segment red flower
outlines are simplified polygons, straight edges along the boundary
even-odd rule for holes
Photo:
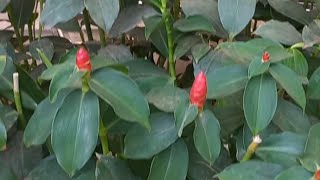
[[[76,58],[76,65],[79,70],[87,71],[91,71],[92,68],[90,60],[90,57],[87,51],[84,47],[82,47],[77,51]]]
[[[320,180],[320,170],[317,170],[314,175],[314,180]]]
[[[206,100],[207,88],[207,83],[206,76],[202,70],[196,77],[191,89],[190,94],[190,100],[191,104],[198,106],[198,108],[202,110]]]
[[[269,62],[270,58],[270,56],[268,52],[264,52],[262,58],[262,62],[264,63]]]

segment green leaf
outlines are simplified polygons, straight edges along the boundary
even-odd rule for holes
[[[218,121],[212,112],[208,110],[204,110],[203,112],[198,115],[198,119],[195,120],[196,124],[193,136],[195,146],[200,155],[211,165],[215,162],[220,153],[221,146],[220,135],[220,126]]]
[[[260,75],[249,80],[244,93],[243,102],[244,113],[246,118],[247,123],[254,136],[258,134],[269,125],[275,113],[277,106],[277,90],[276,83],[271,76],[267,75]]]
[[[274,20],[271,20],[258,27],[258,29],[253,33],[260,36],[264,38],[270,39],[276,42],[278,42],[287,45],[292,45],[296,43],[302,42],[302,38],[300,33],[296,30],[294,26],[287,22],[282,22]]]
[[[300,165],[298,166],[294,166],[283,171],[277,176],[276,176],[275,180],[297,180],[308,179],[312,179],[313,175],[301,166]]]
[[[272,64],[269,69],[270,74],[271,74],[276,81],[282,86],[295,102],[304,110],[306,105],[306,99],[304,90],[301,81],[296,73],[292,70],[286,66],[281,64]]]
[[[34,113],[31,117],[25,129],[24,134],[23,141],[26,146],[26,147],[30,147],[32,145],[40,145],[44,143],[49,136],[51,132],[52,123],[57,113],[65,98],[70,92],[71,91],[64,91],[60,93],[59,93],[56,101],[52,103],[49,100],[49,98],[44,99],[37,107]]]
[[[117,17],[120,9],[120,5],[118,0],[85,0],[84,3],[90,14],[90,16],[98,26],[102,28],[104,31],[108,33]]]
[[[83,1],[73,0],[67,0],[69,1],[61,0],[47,0],[45,4],[44,8],[41,14],[41,23],[47,26],[48,27],[52,27],[59,23],[67,22],[69,20],[73,18],[77,15],[84,9],[84,5]],[[64,14],[63,15],[63,16],[60,15]]]
[[[13,15],[9,18],[14,18],[14,21],[11,20],[11,22],[15,22],[17,27],[23,27],[26,23],[27,25],[32,16],[35,5],[35,0],[11,0],[10,3],[12,9],[12,13]]]
[[[178,137],[174,122],[174,118],[173,115],[164,113],[155,113],[151,115],[151,127],[150,131],[149,131],[141,126],[137,125],[132,127],[127,134],[124,141],[125,145],[124,153],[125,157],[132,159],[148,159],[157,154],[168,147],[177,140]]]
[[[244,29],[251,20],[254,14],[256,5],[256,0],[221,0],[223,1],[218,1],[218,5],[219,15],[224,28],[228,31],[230,39],[231,38],[232,39],[239,33]]]
[[[289,132],[282,132],[284,133],[277,134],[273,134],[268,137],[260,144],[255,152],[258,157],[265,161],[282,165],[284,167],[288,167],[288,168],[294,165],[300,165],[297,161],[298,157],[300,157],[303,153],[306,140],[306,136],[293,133]]]
[[[264,63],[261,59],[262,58],[258,58],[254,60],[250,63],[248,71],[248,74],[249,78],[253,78],[252,77],[260,75],[266,72],[268,69],[270,65],[270,62],[268,62]]]
[[[278,103],[276,112],[272,121],[276,125],[283,131],[288,131],[301,134],[306,134],[308,133],[311,126],[311,124],[307,116],[303,111],[303,110],[294,104],[288,101],[282,99],[278,99]]]
[[[175,28],[180,31],[183,32],[184,32],[203,31],[213,33],[215,33],[215,30],[212,25],[210,21],[206,18],[200,15],[193,15],[195,16],[190,16],[184,19],[181,19],[175,22],[174,27]]]
[[[318,156],[320,152],[320,146],[318,145],[320,142],[320,123],[316,123],[318,124],[313,125],[310,130],[308,136],[303,156],[300,159],[300,161],[303,167],[308,170],[308,171],[313,172],[317,171],[318,168],[320,163],[320,157]]]
[[[178,132],[178,136],[181,137],[184,128],[195,120],[198,114],[198,107],[191,104],[190,103],[188,99],[181,99],[179,103],[174,112],[176,127],[176,128]]]
[[[135,179],[135,177],[128,166],[127,162],[116,158],[115,157],[103,156],[97,161],[97,162],[95,174],[96,176],[96,180],[131,180]]]
[[[289,58],[286,60],[282,62],[284,64],[290,68],[294,71],[302,78],[307,78],[308,72],[308,63],[306,59],[302,53],[297,49],[290,49],[290,51],[293,55],[293,57]]]
[[[316,99],[316,100],[320,99],[320,67],[316,69],[313,73],[309,81],[308,87],[307,90],[307,97],[310,99]]]
[[[147,18],[144,19],[145,29],[145,35],[146,39],[149,39],[152,34],[160,25],[161,24],[163,23],[162,18],[161,16],[157,15]]]
[[[0,11],[2,12],[7,6],[10,2],[12,0],[1,0],[0,3]]]
[[[208,44],[200,43],[198,44],[197,44],[191,48],[191,52],[195,62],[198,63],[202,57],[206,55],[210,50],[210,46]]]
[[[5,69],[6,63],[6,57],[8,57],[4,55],[0,55],[0,74],[2,74]]]
[[[52,127],[51,136],[52,147],[55,154],[60,165],[69,175],[73,176],[76,170],[78,170],[84,166],[91,156],[95,149],[98,138],[99,118],[99,104],[98,97],[94,94],[90,92],[82,93],[81,90],[76,90],[71,93],[66,97],[57,114],[55,117]]]
[[[320,20],[315,19],[314,21],[309,24],[309,25],[304,27],[302,33],[303,42],[305,43],[305,48],[310,47],[311,47],[315,44],[316,44],[320,43],[320,32],[319,34],[320,26]]]
[[[179,103],[184,97],[188,97],[188,93],[186,91],[179,88],[175,87],[171,84],[166,84],[168,85],[156,87],[150,90],[148,94],[146,96],[149,102],[159,109],[165,112],[174,112]]]
[[[176,48],[175,47],[174,58],[175,60],[180,58],[184,55],[194,46],[198,43],[202,41],[201,40],[199,37],[195,36],[187,36],[178,40]]]
[[[230,65],[232,66],[228,66],[216,69],[207,73],[208,90],[207,97],[212,99],[217,98],[221,98],[232,94],[243,89],[248,81],[248,77],[247,68],[243,66],[239,65]]]
[[[18,116],[18,114],[12,107],[3,105],[0,104],[0,118],[4,124],[7,131],[8,131],[13,127],[17,120]]]
[[[7,136],[7,132],[4,124],[1,119],[0,117],[0,151],[2,151],[6,149]]]
[[[129,48],[123,45],[109,45],[105,47],[100,49],[98,52],[98,55],[107,59],[111,59],[116,63],[124,63],[133,60],[133,57],[131,53]]]
[[[53,58],[54,52],[54,46],[52,42],[49,39],[45,38],[44,39],[36,40],[31,42],[29,46],[29,51],[34,58],[38,60],[41,60],[41,56],[40,58],[37,48],[38,49],[42,52],[43,52],[46,57],[50,60]]]
[[[106,102],[111,105],[118,116],[123,119],[131,122],[135,122],[139,123],[145,127],[150,129],[149,120],[149,115],[150,113],[148,104],[144,96],[137,85],[129,78],[123,74],[115,70],[108,68],[103,68],[98,70],[93,73],[89,82],[89,85],[92,91],[93,91]]]
[[[147,39],[151,40],[151,41],[153,44],[159,51],[163,56],[168,57],[168,46],[167,44],[168,40],[167,33],[166,29],[165,24],[161,16],[154,16],[143,20],[145,24],[145,35]]]
[[[0,167],[1,165],[0,172],[0,179],[7,180],[18,180],[18,179],[14,173],[11,168],[10,168],[5,165],[3,164],[5,163],[0,162]]]
[[[187,17],[196,15],[200,15],[206,18],[211,22],[213,26],[216,31],[216,34],[220,37],[227,37],[228,35],[224,29],[222,25],[219,17],[218,6],[218,2],[214,0],[196,0],[198,1],[190,0],[181,0],[181,7],[184,13]]]
[[[268,52],[270,56],[270,62],[273,63],[288,59],[289,58],[293,57],[293,54],[286,49],[281,46],[270,46],[265,49],[265,52]],[[262,54],[260,57],[262,58]]]
[[[302,24],[306,24],[305,25],[309,24],[312,20],[311,16],[308,13],[297,1],[287,0],[281,0],[283,1],[275,0],[268,0],[269,5],[277,11],[286,16]]]
[[[187,147],[183,140],[180,139],[165,150],[160,153],[154,157],[150,168],[150,172],[147,180],[185,180],[187,175],[188,167],[188,160],[189,160]]]
[[[80,33],[81,32],[81,28],[78,21],[76,17],[74,18],[73,18],[66,22],[57,24],[56,26],[55,24],[55,28],[61,29],[63,31],[72,32],[76,32]]]
[[[260,161],[248,161],[246,162],[234,164],[226,168],[223,172],[218,175],[219,179],[227,180],[231,179],[244,180],[254,179],[257,180],[270,180],[275,178],[283,169],[280,165],[273,164]]]

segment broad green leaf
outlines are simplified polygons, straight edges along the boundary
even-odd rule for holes
[[[277,134],[273,134],[268,137],[261,142],[263,143],[260,144],[255,152],[255,154],[263,160],[267,162],[269,162],[279,164],[285,167],[290,167],[294,165],[298,165],[297,159],[303,154],[305,144],[306,140],[306,136],[293,133],[289,132],[282,132],[284,133]]]
[[[7,131],[8,131],[13,127],[17,120],[18,116],[18,114],[12,107],[8,106],[7,106],[0,104],[0,118],[4,124]]]
[[[306,99],[304,90],[301,81],[296,73],[292,70],[286,66],[281,64],[272,64],[269,69],[270,74],[271,74],[276,81],[282,86],[294,101],[304,110],[306,105]]]
[[[173,115],[165,113],[155,113],[150,116],[151,120],[150,124],[152,129],[148,130],[139,125],[134,126],[130,129],[125,138],[124,142],[125,146],[124,153],[125,157],[132,159],[148,159],[157,154],[168,147],[178,139],[177,132],[175,127]]]
[[[294,166],[283,171],[277,176],[276,176],[275,180],[298,180],[309,179],[311,180],[313,175],[301,166],[299,165],[300,166],[296,165],[298,166]]]
[[[59,93],[56,101],[52,103],[49,100],[49,98],[44,99],[37,107],[35,111],[28,122],[28,123],[25,129],[24,134],[23,141],[27,148],[33,145],[39,145],[44,144],[46,140],[49,136],[51,132],[52,124],[53,121],[57,113],[65,98],[70,92],[71,91],[64,91]]]
[[[1,118],[0,119],[0,151],[2,151],[6,149],[7,135],[7,131],[5,126]]]
[[[56,25],[54,26],[57,28],[62,30],[63,31],[72,32],[76,32],[80,33],[81,32],[81,28],[78,21],[76,17],[74,18],[73,18],[68,21],[63,23],[59,23]]]
[[[149,121],[149,113],[150,115],[149,107],[147,101],[142,93],[139,89],[135,82],[122,73],[112,69],[108,68],[103,68],[94,72],[91,76],[89,83],[90,88],[100,97],[109,104],[111,105],[118,116],[123,119],[131,122],[135,122],[139,123],[147,128],[150,128]]]
[[[195,62],[198,63],[202,57],[206,55],[210,50],[210,46],[208,44],[200,43],[198,44],[197,44],[191,48],[191,52]]]
[[[6,64],[6,57],[8,57],[4,55],[0,55],[0,74],[2,74],[5,68]]]
[[[310,15],[302,6],[302,5],[297,2],[298,1],[290,0],[280,0],[282,1],[276,0],[268,0],[269,5],[277,11],[286,16],[300,23],[305,25],[309,24],[312,20],[311,16]]]
[[[244,113],[246,118],[247,123],[254,136],[258,134],[269,125],[275,113],[277,106],[277,92],[276,81],[273,80],[271,76],[267,75],[260,75],[249,80],[244,93],[243,102]]]
[[[260,75],[266,72],[268,69],[270,65],[270,62],[268,62],[264,63],[261,58],[258,58],[254,60],[250,63],[248,70],[248,74],[249,78],[253,78],[252,77]]]
[[[35,5],[35,0],[11,0],[10,3],[12,10],[12,17],[11,15],[10,19],[15,19],[10,21],[13,23],[13,22],[15,23],[17,27],[21,27],[21,29],[24,25],[28,24],[29,20],[32,18],[33,12]]]
[[[96,180],[134,180],[135,178],[134,174],[133,174],[128,166],[127,162],[116,158],[115,157],[103,156],[97,161],[97,162],[95,174],[96,178]]]
[[[181,99],[176,108],[174,112],[176,128],[178,132],[178,136],[181,137],[184,128],[195,120],[198,114],[198,107],[191,104],[190,103],[188,99]]]
[[[65,99],[58,112],[55,117],[52,127],[51,136],[52,147],[55,154],[60,165],[69,175],[73,176],[76,170],[78,170],[84,166],[91,156],[95,149],[98,138],[99,120],[99,101],[97,96],[91,92],[83,93],[79,90],[75,90],[68,95]]]
[[[282,62],[282,63],[286,65],[294,71],[302,78],[307,78],[308,72],[308,63],[306,59],[302,53],[297,49],[290,49],[290,51],[293,55],[293,57],[289,58],[286,60]]]
[[[11,168],[10,168],[5,165],[3,164],[5,163],[0,162],[0,179],[7,180],[18,180],[18,179],[14,173]]]
[[[229,38],[233,39],[234,37],[244,29],[251,20],[254,14],[256,5],[256,0],[220,0],[219,2],[218,0],[218,5],[219,15],[224,28],[228,31],[229,35]]]
[[[234,164],[226,168],[223,172],[218,175],[219,179],[224,180],[232,180],[230,179],[245,180],[253,179],[258,180],[271,180],[275,178],[283,169],[280,165],[259,161],[248,161],[246,162]]]
[[[104,31],[108,33],[117,17],[120,9],[120,5],[118,0],[85,0],[84,3],[90,14],[90,16],[98,26],[102,28]]]
[[[67,22],[69,20],[73,18],[81,12],[84,8],[84,3],[83,1],[73,0],[67,0],[69,1],[61,0],[47,0],[45,4],[44,8],[41,14],[41,23],[42,23],[48,27],[52,27],[59,23]]]
[[[281,43],[287,45],[292,45],[296,43],[302,42],[302,38],[300,33],[296,30],[294,26],[293,26],[287,22],[282,22],[274,20],[270,20],[264,24],[258,27],[258,28],[254,33],[264,38],[273,40],[273,41]]]
[[[309,82],[307,90],[307,97],[310,99],[316,99],[316,100],[320,99],[320,68],[317,68],[313,73],[309,81]]]
[[[315,172],[318,168],[320,163],[320,157],[318,156],[320,152],[320,145],[319,147],[320,139],[320,123],[316,123],[318,124],[313,125],[310,130],[308,136],[307,141],[305,147],[304,153],[300,159],[300,161],[303,167],[309,171],[311,172]]]
[[[200,15],[193,15],[195,16],[190,16],[184,19],[181,19],[175,22],[174,27],[175,28],[180,31],[183,32],[184,32],[203,31],[213,33],[215,33],[215,30],[212,25],[210,21],[206,18]]]
[[[316,19],[314,21],[309,24],[309,25],[304,27],[302,33],[303,42],[305,43],[305,48],[310,47],[311,47],[315,44],[316,44],[320,43],[320,20]]]
[[[2,12],[7,6],[10,2],[12,0],[1,0],[0,3],[0,11]]]
[[[150,90],[148,94],[146,96],[149,102],[159,109],[165,112],[174,112],[177,107],[179,103],[184,97],[188,97],[188,93],[186,91],[176,87],[173,86],[175,85],[169,84],[168,85],[156,87]]]
[[[218,6],[218,2],[214,0],[196,0],[198,1],[190,0],[181,0],[181,7],[184,13],[187,17],[196,15],[200,15],[206,18],[211,22],[213,26],[216,31],[216,34],[220,37],[227,37],[228,35],[226,31],[224,29],[222,25],[219,17]]]
[[[146,18],[144,19],[145,29],[145,35],[146,39],[149,39],[151,35],[161,24],[162,22],[163,24],[162,17],[158,15],[156,15],[148,18]]]
[[[202,41],[201,40],[199,37],[195,36],[187,36],[178,40],[176,48],[175,47],[174,58],[175,60],[180,58],[184,55],[194,46],[198,43]]]
[[[273,63],[288,59],[289,58],[293,57],[293,54],[286,49],[282,47],[278,46],[270,46],[265,49],[265,52],[268,52],[270,56],[270,62]],[[260,57],[262,58],[262,54]]]
[[[179,139],[173,144],[165,150],[158,154],[154,157],[150,168],[150,172],[147,180],[185,180],[187,175],[188,167],[188,161],[189,159],[188,154],[188,150],[186,145],[182,139]]]
[[[220,153],[221,146],[220,133],[220,126],[218,121],[212,112],[208,110],[204,110],[203,112],[199,114],[197,119],[193,136],[195,146],[200,155],[211,165],[215,162]]]
[[[278,99],[278,103],[276,112],[272,121],[276,125],[283,131],[288,131],[301,134],[306,134],[308,133],[311,126],[311,124],[307,116],[303,111],[303,110],[294,104],[288,101],[282,99]]]
[[[221,98],[232,94],[243,89],[245,86],[248,80],[248,72],[246,67],[239,65],[230,65],[232,66],[228,66],[220,68],[214,69],[214,70],[207,73],[208,90],[207,97],[212,99],[215,98]]]
[[[123,45],[109,45],[105,47],[100,49],[98,52],[98,55],[107,59],[111,59],[116,63],[125,63],[125,62],[133,60],[133,57],[131,53],[129,48]]]
[[[154,16],[143,20],[145,24],[145,34],[146,38],[150,40],[153,44],[159,51],[163,56],[168,57],[168,40],[167,33],[166,29],[165,24],[161,16]]]
[[[54,46],[52,42],[49,39],[45,38],[44,39],[36,40],[31,42],[29,46],[29,51],[34,58],[39,60],[41,59],[40,57],[37,49],[38,49],[42,52],[43,52],[46,57],[50,60],[53,58],[54,52]]]
[[[108,36],[113,37],[117,37],[124,33],[126,33],[135,28],[144,18],[148,18],[152,16],[159,15],[159,14],[154,8],[150,6],[145,4],[143,5],[135,5],[137,4],[129,6],[123,8],[120,12],[111,29],[108,35]]]

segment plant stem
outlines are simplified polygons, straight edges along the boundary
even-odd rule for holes
[[[168,56],[169,66],[169,70],[170,76],[173,80],[175,83],[176,79],[175,63],[174,54],[174,46],[172,29],[172,25],[170,22],[170,13],[167,8],[167,0],[161,0],[162,8],[161,6],[162,17],[164,20],[167,33],[168,40],[167,45],[168,43],[168,50],[169,58]]]
[[[41,39],[42,32],[43,28],[40,21],[39,22],[39,30],[38,39]],[[40,2],[40,11],[39,15],[40,17],[43,9],[43,4],[44,4],[43,0],[39,0]]]
[[[28,27],[28,33],[30,44],[33,40],[33,37],[32,24],[34,22],[30,21],[29,20]]]
[[[107,134],[107,130],[104,125],[102,119],[100,119],[99,124],[99,135],[102,146],[103,154],[106,155],[109,153],[108,139]]]
[[[84,21],[85,25],[88,38],[89,41],[92,41],[93,40],[93,36],[90,24],[90,20],[88,11],[85,9],[84,8],[83,13]]]
[[[79,32],[81,40],[84,45],[85,42],[84,35],[82,30],[79,31],[81,32]]]
[[[14,97],[15,103],[19,118],[19,126],[24,130],[26,126],[26,122],[23,112],[21,103],[19,87],[19,75],[17,72],[13,74],[13,87]]]
[[[24,51],[23,42],[23,41],[20,34],[19,29],[17,25],[17,22],[15,20],[15,16],[14,18],[13,11],[11,5],[9,5],[8,8],[8,15],[11,22],[13,26],[15,34],[16,34],[16,37],[18,41],[19,49],[20,51]]]
[[[240,162],[244,162],[250,160],[252,156],[255,152],[257,148],[262,141],[259,136],[258,134],[257,136],[253,137],[253,139],[246,152],[246,153],[243,158]]]
[[[100,38],[100,42],[103,48],[104,47],[107,45],[105,35],[106,37],[104,30],[102,28],[98,27],[99,34]]]
[[[173,14],[175,15],[173,15],[175,20],[178,20],[180,15],[180,0],[175,0],[174,3]]]

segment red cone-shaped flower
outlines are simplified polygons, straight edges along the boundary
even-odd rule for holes
[[[92,68],[89,55],[87,51],[84,47],[82,47],[77,51],[76,58],[76,65],[79,70],[87,71],[91,71]]]
[[[314,180],[320,180],[320,170],[317,170],[314,175]]]
[[[191,89],[190,94],[190,100],[191,104],[198,106],[199,109],[203,109],[204,103],[205,105],[207,90],[207,83],[206,76],[202,70],[196,77]]]
[[[268,52],[264,52],[263,56],[262,57],[262,62],[265,63],[269,61],[270,60],[270,56]]]

